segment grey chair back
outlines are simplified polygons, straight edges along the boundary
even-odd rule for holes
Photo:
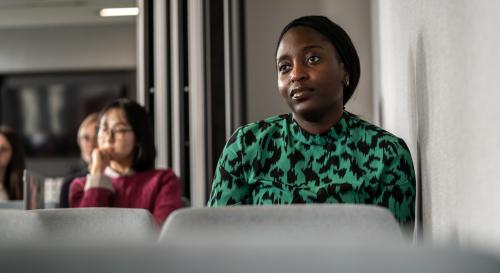
[[[452,249],[415,248],[405,247],[392,248],[382,245],[376,248],[356,247],[339,248],[335,247],[312,247],[300,248],[278,247],[269,248],[265,247],[231,248],[217,247],[188,249],[178,246],[133,245],[124,247],[112,244],[101,247],[80,246],[76,247],[49,245],[25,245],[19,246],[2,244],[0,248],[0,263],[4,272],[29,273],[33,272],[70,273],[144,273],[254,273],[258,272],[273,273],[302,273],[306,272],[323,273],[418,273],[426,272],[439,273],[498,273],[500,263],[498,259],[486,254]]]
[[[16,200],[14,201],[8,201],[0,202],[0,209],[17,209],[24,210],[25,208],[25,204],[23,200]]]
[[[401,243],[406,242],[398,223],[390,212],[386,209],[378,206],[345,204],[315,204],[311,205],[263,206],[246,206],[215,208],[188,208],[175,211],[167,220],[162,229],[159,239],[160,243],[169,245],[216,246],[247,245],[251,246],[274,245],[336,245],[348,243],[360,243],[364,244],[370,242]]]
[[[2,209],[0,212],[0,242],[4,243],[9,242],[31,241],[38,239],[38,223],[35,217],[28,211],[16,209]],[[24,203],[21,204],[24,206]]]
[[[115,241],[120,242],[133,242],[156,241],[157,237],[157,230],[156,225],[152,216],[148,211],[143,209],[115,208],[104,207],[102,208],[77,208],[55,209],[31,210],[36,217],[43,236],[49,240],[63,240],[89,242],[95,243],[100,241],[105,242]]]

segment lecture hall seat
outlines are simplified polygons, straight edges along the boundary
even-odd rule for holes
[[[397,221],[387,209],[378,206],[346,204],[316,204],[312,205],[260,206],[243,206],[212,208],[187,208],[178,210],[172,213],[163,226],[160,235],[159,242],[166,245],[208,245],[212,246],[269,245],[332,245],[350,243],[365,243],[382,241],[388,243],[407,243]]]

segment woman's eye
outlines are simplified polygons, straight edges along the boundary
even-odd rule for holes
[[[286,64],[282,64],[284,65],[279,65],[278,70],[280,73],[284,73],[288,71],[290,69],[290,65]]]
[[[315,63],[319,61],[320,59],[319,57],[315,56],[310,56],[312,57],[308,57],[307,62],[310,63]]]

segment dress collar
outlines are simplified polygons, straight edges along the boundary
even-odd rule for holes
[[[321,134],[312,134],[308,132],[301,128],[294,118],[292,114],[289,115],[289,121],[290,119],[289,128],[292,136],[301,142],[312,145],[325,145],[334,143],[340,139],[348,133],[349,128],[348,123],[350,115],[347,111],[343,111],[343,113],[341,117],[337,123],[327,131]]]
[[[109,176],[107,177],[115,178],[123,176],[129,176],[135,173],[132,169],[129,169],[129,170],[126,174],[122,175],[117,172],[110,167],[108,167],[110,166],[106,167],[104,171],[104,175]]]

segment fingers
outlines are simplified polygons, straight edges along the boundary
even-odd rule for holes
[[[89,172],[92,174],[102,174],[107,166],[109,166],[110,162],[112,158],[112,149],[108,148],[96,148],[92,151],[91,164],[90,162]]]

